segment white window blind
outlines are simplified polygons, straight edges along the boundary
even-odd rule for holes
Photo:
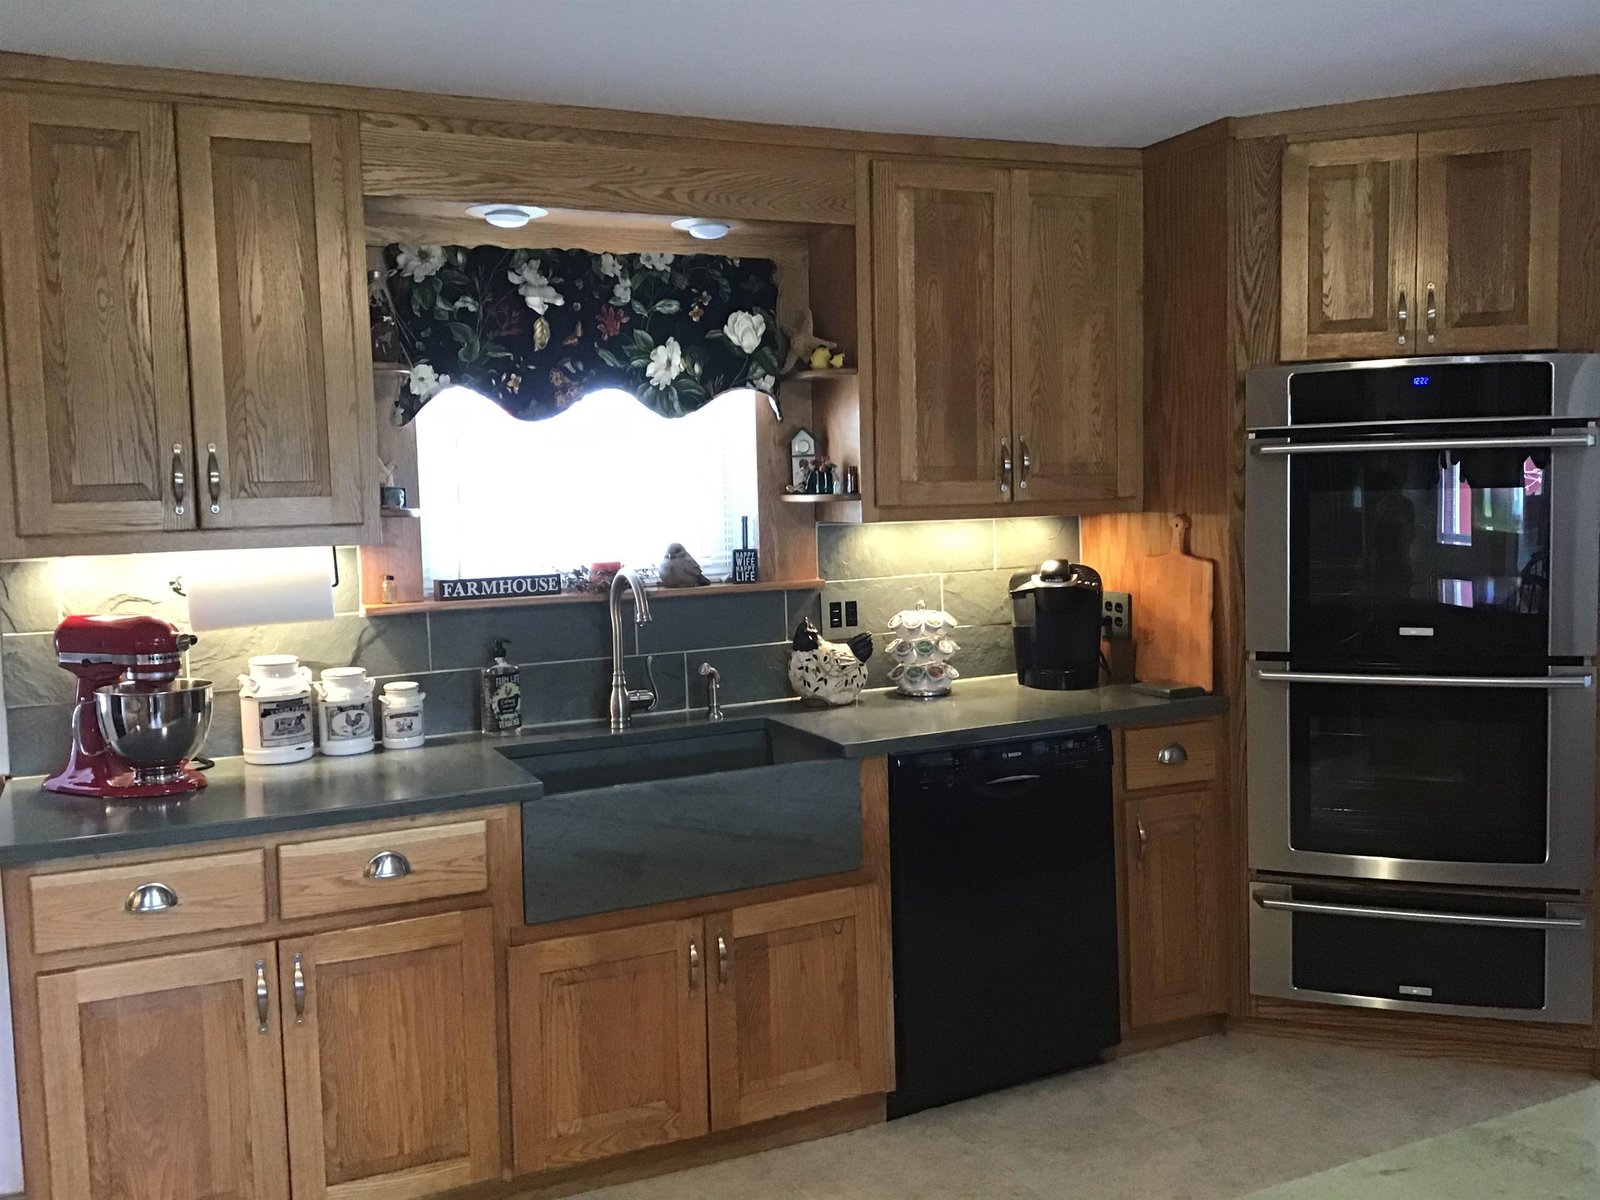
[[[731,573],[731,550],[740,546],[740,517],[750,517],[751,545],[756,545],[756,416],[763,399],[748,389],[725,393],[690,416],[662,418],[621,390],[594,391],[557,416],[536,422],[518,421],[489,400],[465,388],[452,387],[431,398],[416,417],[424,574],[429,587],[434,579],[561,571],[595,562],[618,561],[633,567],[657,567],[669,542],[682,542],[714,583]]]

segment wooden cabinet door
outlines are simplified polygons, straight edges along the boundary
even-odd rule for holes
[[[1418,207],[1419,274],[1424,351],[1432,354],[1553,348],[1557,339],[1557,313],[1560,159],[1559,131],[1555,122],[1427,132],[1419,136]]]
[[[270,991],[277,986],[273,945],[265,943],[47,974],[37,980],[48,1148],[48,1188],[32,1182],[29,1195],[52,1200],[288,1200],[279,1018]]]
[[[367,497],[363,465],[371,457],[358,439],[371,436],[369,370],[358,357],[355,314],[363,273],[356,117],[179,106],[177,128],[199,487],[217,497],[202,496],[201,523],[212,528],[360,524]]]
[[[1060,502],[1130,499],[1139,495],[1142,469],[1142,189],[1138,175],[1018,170],[1014,175],[1012,423],[1016,461],[1016,500]]]
[[[491,912],[481,909],[338,931],[282,942],[278,947],[291,1170],[295,1200],[381,1197],[403,1200],[497,1177],[500,1171],[500,1117],[497,1060],[497,1012]]]
[[[874,414],[877,503],[882,507],[995,509],[1010,502],[1010,483],[1001,472],[1002,439],[1010,439],[1010,179],[1007,171],[974,166],[880,161],[873,165],[874,350],[876,367]]]
[[[0,394],[8,393],[9,423],[0,419],[0,445],[14,478],[16,533],[23,536],[122,533],[194,527],[193,503],[178,505],[172,494],[174,459],[187,474],[192,451],[172,109],[159,104],[52,94],[0,94],[0,292],[7,380],[0,380]]]
[[[1125,801],[1124,846],[1127,854],[1129,1002],[1130,1026],[1136,1028],[1221,1011],[1218,947],[1218,854],[1212,791],[1205,790],[1143,797]]]
[[[693,918],[522,945],[509,951],[512,1094],[515,1164],[518,1173],[595,1159],[703,1134],[708,1130],[704,948],[702,922]]]
[[[1422,311],[1416,292],[1417,150],[1416,134],[1289,144],[1284,154],[1282,192],[1282,353],[1285,360],[1384,357],[1417,353]]]
[[[862,886],[745,907],[706,919],[713,977],[709,1005],[712,1128],[724,1129],[852,1097],[885,1091],[888,1086],[885,965],[888,948],[873,887]]]

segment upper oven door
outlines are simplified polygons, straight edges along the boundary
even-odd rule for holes
[[[1254,653],[1289,652],[1297,665],[1333,669],[1356,666],[1472,673],[1489,660],[1543,665],[1550,658],[1587,658],[1595,654],[1600,550],[1600,457],[1593,429],[1545,421],[1494,422],[1491,427],[1409,426],[1362,434],[1278,431],[1252,437],[1246,466],[1247,642]]]

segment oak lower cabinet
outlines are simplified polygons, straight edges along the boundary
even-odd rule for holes
[[[49,1195],[55,1200],[287,1200],[289,1193],[281,1023],[269,997],[276,982],[274,945],[263,943],[84,968],[40,977],[37,984],[49,1150]]]
[[[598,1158],[703,1134],[708,1130],[705,1001],[705,942],[701,919],[696,918],[555,939],[509,950],[508,990],[511,997],[511,1039],[515,1166],[518,1174]]]
[[[331,932],[279,942],[277,952],[291,1179],[295,1200],[381,1197],[405,1200],[496,1177],[501,1166],[492,918],[487,908]]]
[[[889,159],[871,164],[871,202],[874,358],[872,499],[884,517],[985,516],[1135,507],[1142,485],[1142,192],[1138,173],[1103,170],[1025,170]]]
[[[879,911],[870,888],[855,888],[739,908],[707,919],[707,937],[716,964],[709,996],[711,1124],[721,1130],[857,1096],[887,1091],[886,1004],[882,967],[887,932],[878,926]]]
[[[0,556],[8,558],[253,544],[354,542],[376,533],[377,515],[368,495],[377,453],[363,298],[358,124],[355,115],[223,108],[42,92],[0,91],[0,153],[8,165],[0,188],[0,489],[18,501],[0,527]]]
[[[705,917],[659,922],[532,943],[510,950],[512,1102],[517,1173],[607,1157],[888,1089],[885,974],[888,949],[876,887],[866,885],[743,907]]]
[[[499,1176],[500,1119],[491,913],[482,908],[284,940],[121,962],[41,975],[37,982],[51,1200],[289,1200],[419,1197]]]
[[[1222,1013],[1225,1009],[1221,932],[1224,872],[1223,808],[1218,781],[1222,727],[1217,721],[1121,730],[1118,799],[1120,805],[1126,987],[1124,1010],[1126,1032],[1134,1033],[1170,1022]]]
[[[1560,159],[1559,127],[1553,120],[1292,144],[1285,149],[1282,188],[1282,355],[1287,360],[1468,353],[1553,348],[1557,343]]]

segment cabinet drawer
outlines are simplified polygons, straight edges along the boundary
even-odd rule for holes
[[[88,869],[32,877],[29,882],[35,952],[39,954],[256,925],[266,921],[265,852],[256,849],[222,854]]]
[[[1217,773],[1217,736],[1215,723],[1210,722],[1179,725],[1125,729],[1122,734],[1122,760],[1124,784],[1129,791],[1213,781]]]
[[[284,845],[278,849],[280,913],[285,919],[312,916],[481,892],[487,888],[487,823],[479,820]]]

